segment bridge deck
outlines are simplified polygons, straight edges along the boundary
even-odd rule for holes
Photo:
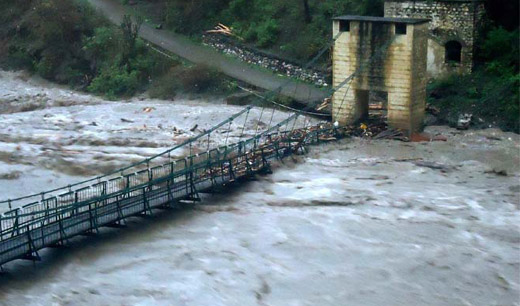
[[[258,137],[189,157],[99,183],[25,206],[21,209],[16,209],[4,214],[0,220],[0,265],[16,259],[39,259],[38,250],[64,242],[68,239],[78,235],[95,232],[101,227],[122,223],[127,217],[151,213],[152,209],[178,205],[179,201],[198,199],[198,192],[210,192],[214,189],[268,170],[273,159],[280,159],[300,151],[305,146],[333,139],[338,135],[335,128],[312,127],[265,135],[264,140],[260,143]]]

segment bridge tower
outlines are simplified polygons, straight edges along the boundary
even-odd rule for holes
[[[345,83],[341,88],[334,93],[332,111],[333,119],[341,125],[352,124],[368,116],[369,104],[369,98],[373,93],[384,94],[387,99],[388,124],[392,127],[411,132],[419,131],[422,127],[425,107],[427,76],[428,20],[423,19],[370,17],[354,16],[341,16],[333,19],[333,35],[336,39],[333,52],[333,86],[338,87]]]

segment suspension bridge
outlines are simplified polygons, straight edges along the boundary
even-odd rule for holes
[[[226,186],[252,177],[257,174],[270,172],[270,164],[273,160],[304,152],[306,146],[337,139],[342,134],[333,125],[325,123],[312,126],[308,118],[300,118],[299,113],[292,114],[286,119],[261,131],[258,126],[253,136],[235,143],[227,144],[231,123],[245,116],[244,126],[253,107],[249,106],[221,123],[193,138],[162,153],[109,174],[61,188],[21,198],[0,202],[2,206],[6,205],[11,209],[0,216],[0,266],[15,259],[41,260],[38,251],[44,248],[62,245],[75,236],[96,233],[104,226],[120,226],[125,224],[125,220],[130,217],[152,214],[155,209],[176,207],[185,203],[192,203],[200,201],[199,193],[212,193]],[[213,135],[223,135],[227,133],[225,145],[210,148]],[[173,160],[172,156],[177,149],[189,152],[186,157]],[[205,147],[207,149],[200,153],[193,153]],[[262,108],[260,119],[267,112]]]
[[[308,146],[336,140],[350,135],[354,128],[349,126],[343,127],[323,121],[318,122],[308,115],[320,115],[313,110],[322,100],[316,100],[311,91],[306,93],[307,107],[301,111],[276,104],[289,110],[287,119],[273,123],[275,108],[266,108],[277,96],[286,95],[288,86],[293,92],[298,92],[298,88],[290,88],[294,82],[288,80],[266,94],[257,96],[268,103],[261,104],[257,117],[251,116],[254,106],[249,106],[218,124],[194,137],[159,154],[104,175],[63,187],[15,199],[0,201],[0,223],[0,266],[17,259],[40,260],[39,251],[44,248],[62,245],[75,236],[98,233],[101,227],[121,227],[129,217],[149,215],[158,209],[179,207],[185,203],[194,203],[200,201],[200,194],[218,192],[222,188],[270,171],[272,162],[292,155],[305,153]],[[380,47],[373,57],[360,65],[358,69],[335,87],[327,90],[327,97],[346,85],[348,91],[351,81],[374,60],[384,55],[393,38]],[[238,122],[243,123],[238,140],[229,144],[231,125]],[[340,35],[337,35],[306,66],[312,65],[330,46]],[[257,122],[253,133],[245,133],[246,123]],[[261,124],[263,119],[269,124]]]

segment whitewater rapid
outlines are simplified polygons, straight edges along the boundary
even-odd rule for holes
[[[373,305],[518,305],[520,290],[520,156],[520,136],[495,130],[458,131],[445,127],[427,127],[428,132],[447,136],[448,142],[408,143],[385,140],[349,139],[311,149],[309,153],[276,165],[273,173],[216,195],[205,195],[202,204],[181,210],[158,212],[153,217],[131,219],[126,229],[104,229],[100,235],[71,240],[68,248],[43,250],[41,262],[16,261],[4,266],[7,274],[0,276],[0,304],[7,305]],[[35,80],[18,73],[0,72],[0,100],[12,110],[0,113],[0,194],[6,198],[37,192],[95,175],[157,153],[198,132],[189,130],[197,123],[200,130],[207,128],[241,109],[218,101],[193,100],[161,101],[140,97],[126,101],[108,101]],[[238,121],[233,128],[234,138],[242,132]],[[277,111],[275,120],[284,120],[288,115]],[[37,107],[21,108],[36,101]],[[245,130],[251,133],[254,128],[252,124]]]

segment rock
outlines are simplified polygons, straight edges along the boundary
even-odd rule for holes
[[[426,113],[434,116],[438,116],[440,114],[440,110],[436,107],[430,104],[427,104],[426,107]]]
[[[465,114],[460,114],[459,117],[457,124],[457,129],[460,130],[467,130],[469,127],[471,123],[473,116],[472,114],[464,113]]]
[[[447,172],[455,169],[455,167],[454,166],[446,165],[440,163],[434,162],[424,161],[418,160],[420,161],[415,161],[414,163],[416,166],[428,168],[436,170],[440,170],[442,172]]]
[[[490,174],[494,174],[498,176],[508,176],[507,170],[503,169],[492,169],[494,170],[486,171],[485,172],[485,173]]]
[[[425,116],[424,123],[426,126],[437,125],[439,123],[439,119],[435,116],[431,114],[426,114]]]

